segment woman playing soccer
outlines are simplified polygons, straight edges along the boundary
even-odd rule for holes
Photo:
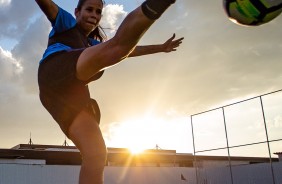
[[[138,56],[162,52],[168,52],[175,51],[177,47],[182,43],[183,37],[174,41],[175,35],[169,39],[164,44],[145,46],[136,46],[139,40],[147,30],[175,0],[147,0],[139,7],[127,15],[118,30],[116,34],[112,39],[105,41],[99,23],[102,16],[102,12],[104,3],[102,0],[79,0],[77,7],[75,9],[75,18],[70,14],[57,5],[51,0],[35,0],[48,19],[51,23],[53,27],[49,35],[48,46],[39,65],[38,74],[38,80],[40,92],[40,99],[43,105],[48,111],[59,125],[62,130],[80,151],[82,158],[82,162],[79,179],[79,184],[103,184],[103,174],[107,151],[106,146],[99,127],[100,117],[100,113],[99,108],[95,100],[91,99],[88,88],[88,83],[101,77],[105,69],[118,63],[128,57]]]

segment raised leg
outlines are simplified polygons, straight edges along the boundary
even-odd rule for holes
[[[168,8],[170,4],[174,3],[175,0],[148,0],[139,7],[130,13],[128,15],[124,20],[117,31],[116,35],[111,39],[105,42],[95,46],[85,49],[80,56],[77,63],[77,75],[78,79],[83,80],[87,80],[95,74],[100,71],[106,68],[114,65],[118,63],[128,56],[134,48],[140,39],[148,29],[161,14]],[[150,15],[150,11],[157,15],[155,17]]]

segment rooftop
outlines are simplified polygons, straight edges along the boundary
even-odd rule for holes
[[[193,167],[194,160],[201,161],[203,160],[208,161],[227,161],[230,159],[226,156],[195,156],[190,153],[178,153],[174,150],[149,149],[139,154],[132,154],[128,149],[124,148],[108,148],[107,165],[116,166],[135,166],[140,165],[153,164],[156,166],[165,165],[169,164],[173,166],[184,167]],[[10,149],[0,149],[0,159],[4,159],[31,160],[44,160],[46,165],[81,165],[81,157],[78,149],[74,146],[43,145],[29,144],[20,144]],[[231,160],[249,163],[266,163],[270,161],[269,158],[259,157],[232,157]],[[272,161],[276,162],[278,159],[273,157]]]

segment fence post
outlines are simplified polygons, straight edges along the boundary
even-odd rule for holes
[[[260,100],[262,112],[263,118],[265,129],[266,136],[268,149],[270,162],[271,170],[272,177],[273,183],[274,184],[276,184],[275,180],[273,167],[271,153],[270,145],[269,140],[268,134],[266,121],[265,116],[263,105],[262,96],[260,96]]]
[[[198,163],[197,165],[196,155],[195,142],[194,138],[195,140],[194,133],[193,125],[193,121],[192,118],[193,120],[193,115],[189,116],[191,117],[191,127],[192,135],[193,145],[194,157],[193,155],[194,160],[192,161],[194,161],[193,165],[196,164],[195,170],[196,168],[195,172],[196,170],[196,183],[198,184],[198,165],[197,167]]]
[[[228,154],[229,168],[230,172],[231,182],[233,184],[233,176],[232,169],[231,160],[230,153],[229,144],[227,130],[226,121],[224,107],[222,107],[223,118],[224,122],[225,134],[226,138],[227,150]]]

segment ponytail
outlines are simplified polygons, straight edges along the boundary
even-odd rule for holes
[[[101,42],[104,42],[107,38],[107,37],[102,27],[100,26],[96,27],[88,36],[90,38],[96,39],[97,40]]]

